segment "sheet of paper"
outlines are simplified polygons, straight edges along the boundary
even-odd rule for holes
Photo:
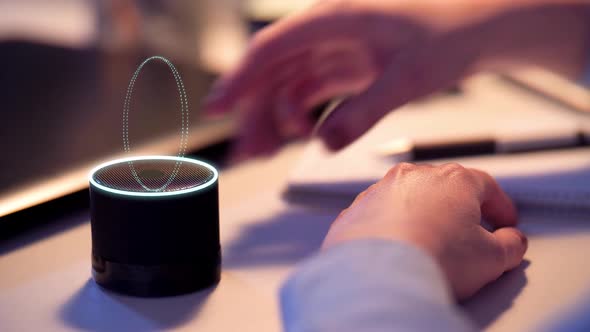
[[[385,157],[379,154],[379,147],[392,140],[403,138],[414,140],[442,141],[468,139],[473,137],[490,136],[501,142],[515,142],[532,137],[540,137],[549,140],[575,139],[583,128],[589,128],[590,119],[587,115],[573,112],[505,82],[495,76],[483,75],[466,83],[463,95],[439,97],[409,105],[388,115],[364,136],[343,150],[335,153],[328,152],[319,141],[311,141],[299,163],[294,169],[289,180],[286,197],[301,201],[300,198],[337,197],[349,202],[354,196],[379,179],[393,166],[402,159],[394,157]],[[487,171],[497,178],[503,187],[521,204],[530,205],[562,204],[568,202],[574,205],[590,206],[590,148],[578,148],[541,152],[495,155],[439,160],[433,163],[455,162]]]

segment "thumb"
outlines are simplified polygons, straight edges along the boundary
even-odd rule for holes
[[[493,234],[499,244],[503,249],[505,254],[504,267],[503,266],[504,271],[510,270],[518,266],[522,261],[528,246],[528,241],[525,235],[519,230],[513,227],[503,227],[505,228],[500,228],[493,232]]]

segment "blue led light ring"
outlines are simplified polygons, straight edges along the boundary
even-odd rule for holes
[[[131,149],[129,137],[129,116],[131,100],[135,83],[141,71],[146,64],[153,60],[160,60],[167,64],[173,75],[179,92],[181,107],[181,124],[180,143],[177,158],[172,173],[164,185],[156,189],[147,187],[143,182],[137,173],[132,160],[127,161],[133,176],[138,183],[147,191],[152,192],[159,192],[164,191],[177,175],[182,164],[182,159],[186,152],[188,142],[189,124],[189,118],[188,101],[184,85],[179,73],[173,64],[167,59],[161,56],[153,56],[143,61],[138,67],[131,79],[124,102],[123,117],[123,144],[125,152],[130,153]]]

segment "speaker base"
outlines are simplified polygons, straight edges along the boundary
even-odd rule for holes
[[[128,295],[143,297],[159,297],[179,295],[199,291],[217,284],[220,280],[221,274],[221,259],[212,264],[194,263],[181,263],[162,265],[150,265],[146,266],[125,264],[109,261],[92,254],[92,277],[98,285],[111,291]]]

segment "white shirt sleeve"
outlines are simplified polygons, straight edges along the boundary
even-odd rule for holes
[[[329,249],[304,262],[285,284],[281,292],[281,302],[284,327],[287,332],[319,332],[336,331],[340,332],[431,331],[476,331],[475,327],[458,309],[450,293],[449,287],[438,265],[429,255],[417,248],[403,243],[384,240],[373,239],[352,241]]]

